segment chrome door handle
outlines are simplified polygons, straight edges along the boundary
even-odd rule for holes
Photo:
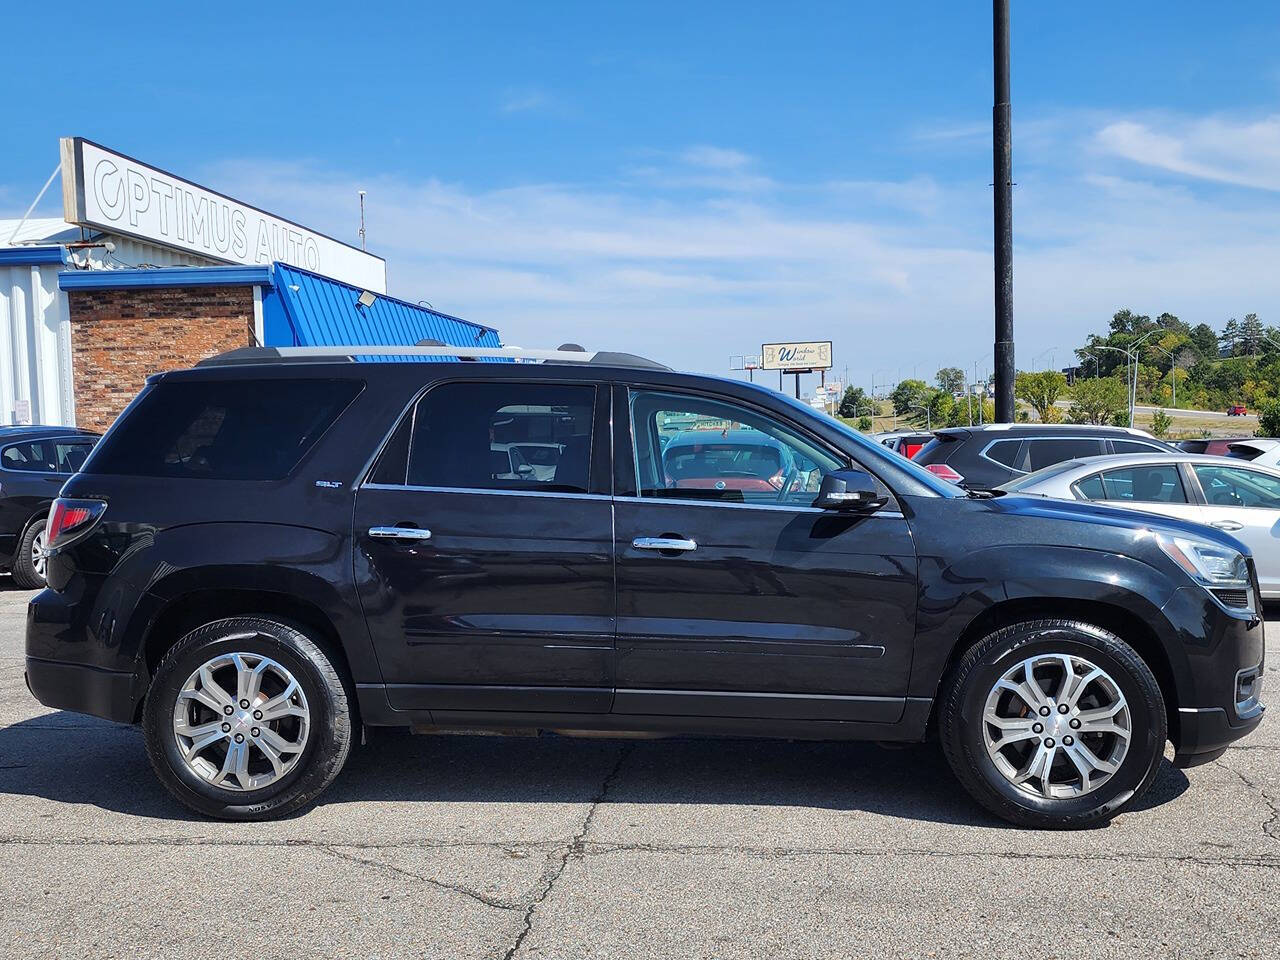
[[[637,549],[650,550],[687,552],[696,550],[697,546],[696,542],[690,539],[654,537],[641,537],[633,539],[633,547]]]
[[[1218,529],[1226,531],[1237,531],[1242,529],[1244,525],[1238,522],[1229,520],[1212,521],[1211,525]]]
[[[429,540],[432,535],[430,530],[411,527],[383,526],[370,527],[368,532],[370,537],[382,539],[423,540]]]

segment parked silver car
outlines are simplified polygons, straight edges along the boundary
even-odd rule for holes
[[[1009,492],[1091,501],[1200,522],[1230,533],[1250,547],[1254,555],[1263,598],[1280,600],[1280,470],[1236,458],[1187,454],[1130,454],[1077,459],[1060,463],[1017,479],[997,488]]]

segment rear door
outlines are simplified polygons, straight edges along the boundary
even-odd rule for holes
[[[361,600],[394,708],[439,711],[609,712],[613,687],[614,590],[608,456],[608,390],[597,383],[522,380],[488,380],[445,382],[430,388],[406,415],[355,499],[355,575]],[[521,443],[545,444],[558,452],[552,471],[513,470],[508,451]]]
[[[614,423],[617,469],[615,506],[618,615],[616,713],[750,718],[894,721],[903,713],[913,642],[917,584],[916,559],[909,527],[892,497],[884,510],[866,515],[838,515],[812,507],[823,474],[848,465],[848,459],[805,433],[799,425],[738,401],[717,396],[638,387],[621,391]],[[699,459],[693,465],[665,458],[666,447]],[[682,484],[678,475],[691,468],[700,472],[699,484]]]
[[[50,503],[73,470],[69,469],[75,444],[92,444],[83,438],[50,438],[24,439],[0,445],[0,554],[12,554],[22,533],[32,519],[46,512]],[[78,456],[76,463],[83,462],[83,456]]]

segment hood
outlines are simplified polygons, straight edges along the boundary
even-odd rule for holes
[[[1252,556],[1249,548],[1239,540],[1214,527],[1172,517],[1145,512],[1135,509],[1111,507],[1083,501],[1057,499],[1033,494],[1010,493],[985,502],[995,511],[1014,516],[1092,525],[1096,533],[1098,527],[1109,528],[1129,539],[1134,532],[1143,530],[1173,536],[1188,537],[1219,544],[1238,551],[1246,556]]]

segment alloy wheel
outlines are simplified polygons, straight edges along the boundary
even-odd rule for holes
[[[280,780],[296,766],[306,746],[310,728],[310,714],[305,693],[290,671],[279,662],[258,654],[237,652],[219,655],[203,664],[189,676],[177,695],[173,713],[173,730],[179,752],[187,766],[207,783],[227,790],[244,791],[262,789]]]
[[[46,580],[47,559],[45,552],[45,533],[41,529],[33,539],[31,549],[31,559],[32,567],[36,575],[42,580]]]
[[[1039,798],[1071,798],[1091,793],[1105,784],[1121,766],[1129,749],[1132,733],[1132,720],[1128,704],[1116,681],[1104,669],[1082,657],[1066,654],[1046,654],[1027,658],[1005,672],[988,693],[982,719],[984,739],[989,758],[1004,778],[1023,792]]]

